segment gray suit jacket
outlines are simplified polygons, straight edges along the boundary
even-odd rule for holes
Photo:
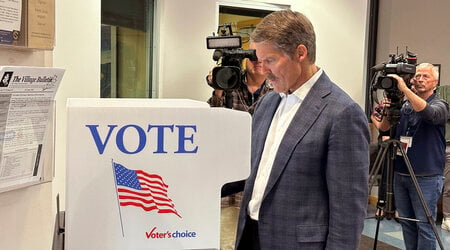
[[[259,214],[259,233],[261,248],[269,250],[278,249],[347,249],[357,249],[365,218],[368,199],[369,137],[368,121],[362,109],[342,90],[323,73],[307,95],[288,128],[278,150],[264,195]],[[239,244],[246,239],[241,236],[247,217],[247,209],[252,192],[266,137],[274,114],[281,99],[278,93],[273,92],[264,96],[253,115],[251,162],[251,172],[245,186],[237,230],[236,248],[240,250]]]

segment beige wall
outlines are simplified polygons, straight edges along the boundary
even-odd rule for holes
[[[395,1],[380,1],[379,29],[378,30],[377,63],[386,62],[389,58],[389,54],[396,53],[398,46],[399,53],[405,53],[406,47],[417,54],[419,63],[425,62],[441,64],[441,85],[450,85],[450,61],[448,54],[450,43],[450,19],[447,12],[450,8],[450,1],[446,0],[432,0],[428,1],[412,0],[397,0]]]
[[[365,104],[365,78],[364,74],[367,42],[365,40],[366,34],[368,6],[367,1],[355,0],[341,0],[337,1],[321,0],[306,0],[304,1],[294,1],[292,9],[300,11],[309,17],[315,28],[317,44],[317,65],[323,68],[330,78],[334,81],[342,88],[363,108]]]
[[[65,199],[65,188],[66,100],[70,97],[99,97],[100,67],[100,0],[83,1],[63,0],[56,0],[56,39],[54,52],[25,51],[21,50],[17,51],[6,48],[0,48],[0,65],[28,65],[61,67],[67,70],[56,97],[57,105],[55,176],[53,182],[0,194],[0,249],[5,250],[51,249],[55,210],[55,195],[60,193],[63,210]],[[206,49],[206,37],[216,30],[216,2],[211,0],[157,0],[156,32],[154,49],[156,58],[154,71],[155,81],[159,88],[154,91],[162,98],[187,98],[197,100],[207,100],[212,90],[205,84],[205,76],[214,63],[211,57],[213,52]],[[292,4],[292,9],[304,12],[312,21],[316,28],[318,49],[317,64],[325,69],[327,73],[363,107],[364,80],[363,68],[365,55],[366,1],[354,0],[331,1],[325,0],[311,0],[295,1],[283,0],[283,4]]]
[[[210,69],[214,64],[212,57],[212,50],[206,50],[206,37],[210,35],[217,30],[215,23],[215,1],[207,0],[202,0],[188,1],[178,0],[166,1],[160,0],[157,7],[161,11],[160,16],[160,23],[155,29],[159,34],[159,43],[157,43],[159,56],[158,64],[159,68],[158,77],[156,82],[159,87],[158,96],[161,98],[185,98],[206,101],[211,93],[211,90],[206,85],[205,77]]]

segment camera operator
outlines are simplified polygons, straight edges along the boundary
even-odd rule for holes
[[[208,101],[211,107],[225,107],[237,110],[248,111],[251,115],[257,102],[263,95],[272,90],[271,84],[266,81],[265,75],[260,73],[261,67],[261,63],[258,61],[252,61],[246,57],[245,61],[246,67],[243,81],[238,88],[230,90],[221,90],[215,89]],[[207,78],[208,85],[211,85],[212,81],[211,71]],[[249,48],[253,48],[251,44]]]
[[[395,139],[399,139],[404,146],[422,192],[426,203],[434,219],[436,219],[437,209],[437,202],[441,194],[443,182],[443,172],[445,161],[445,126],[448,115],[448,104],[443,100],[437,97],[435,91],[439,74],[430,62],[418,65],[413,79],[411,79],[412,87],[408,88],[403,78],[395,74],[388,75],[396,80],[398,89],[403,93],[406,99],[401,108],[399,122],[393,125],[388,121],[390,102],[384,104],[386,115],[374,123],[381,131],[387,131],[395,128]],[[422,205],[404,160],[401,156],[397,156],[394,163],[394,195],[395,203],[399,216],[405,218],[414,218],[421,221],[417,223],[409,220],[400,220],[402,227],[404,242],[407,249],[436,249],[436,240],[432,226],[427,222],[427,216]]]
[[[245,77],[243,77],[243,81],[238,88],[229,90],[223,90],[215,89],[208,101],[211,107],[224,107],[248,112],[252,114],[258,100],[265,94],[273,89],[270,84],[266,79],[265,75],[261,74],[261,63],[258,61],[251,61],[248,57],[245,60]],[[223,186],[221,193],[221,197],[229,196],[230,198],[229,205],[233,205],[240,206],[236,203],[234,194],[241,192],[244,188],[245,180],[229,183],[228,183]],[[207,77],[207,82],[209,86],[212,82],[212,73],[210,70],[210,73]],[[253,48],[251,44],[249,48]]]

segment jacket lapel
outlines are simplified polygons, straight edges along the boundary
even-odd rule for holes
[[[289,126],[278,149],[273,166],[264,195],[263,200],[276,183],[287,164],[287,163],[295,148],[301,141],[305,135],[311,128],[326,106],[327,102],[325,97],[331,93],[331,82],[324,72],[322,75],[314,85],[304,100]]]
[[[264,147],[265,142],[271,123],[273,117],[276,111],[281,100],[281,98],[279,94],[275,92],[271,92],[266,94],[260,102],[261,107],[256,107],[264,112],[262,117],[253,117],[252,140],[252,155],[251,172],[249,177],[247,180],[246,188],[252,187],[255,180]],[[252,190],[249,190],[251,195]]]

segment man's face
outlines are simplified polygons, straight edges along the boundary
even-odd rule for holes
[[[262,68],[261,61],[257,60],[258,61],[251,61],[250,59],[246,58],[246,70],[252,74],[262,74]],[[255,45],[254,44],[250,44],[249,47],[249,49],[255,49]]]
[[[254,74],[261,74],[262,70],[261,62],[259,61],[251,61],[251,60],[247,58],[246,61],[246,70],[251,73]]]
[[[293,90],[299,83],[302,70],[300,64],[299,60],[295,58],[292,59],[279,50],[275,49],[273,45],[268,43],[254,43],[254,45],[258,59],[261,63],[262,73],[266,75],[267,79],[271,82],[276,92],[281,93],[283,92],[286,93],[290,90]]]
[[[415,89],[418,94],[422,94],[426,93],[431,92],[433,91],[437,83],[437,79],[435,79],[431,69],[429,68],[418,68],[412,82]]]

